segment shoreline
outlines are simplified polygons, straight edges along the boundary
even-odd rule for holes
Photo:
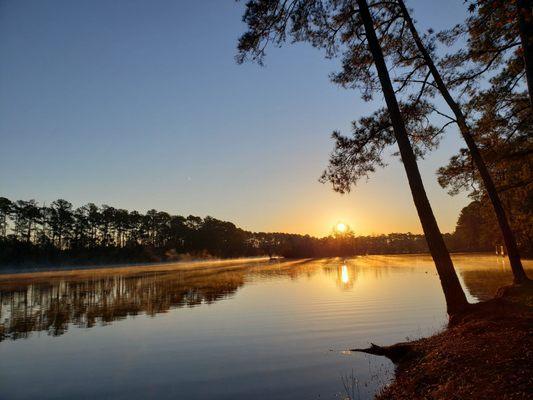
[[[459,399],[529,399],[533,394],[533,316],[533,283],[519,285],[514,285],[501,288],[493,299],[471,305],[470,309],[463,314],[452,317],[448,325],[444,330],[429,337],[382,347],[373,345],[367,349],[356,349],[352,350],[389,358],[395,365],[395,375],[393,381],[376,395],[376,400],[394,399],[399,400],[433,399],[438,400]]]

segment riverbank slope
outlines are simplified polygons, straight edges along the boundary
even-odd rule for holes
[[[383,348],[373,347],[370,352],[377,354],[384,352],[396,363],[396,376],[394,381],[382,391],[376,398],[380,400],[391,399],[405,400],[422,399],[533,399],[533,285],[503,287],[494,299],[473,305],[468,313],[454,317],[445,331],[430,337],[411,342],[398,344]]]

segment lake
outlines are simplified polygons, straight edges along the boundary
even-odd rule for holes
[[[367,347],[369,343],[388,344],[429,335],[441,329],[446,322],[444,299],[431,257],[424,255],[364,256],[348,259],[324,259],[280,261],[244,260],[120,268],[0,275],[0,399],[73,399],[88,398],[147,399],[345,399],[348,394],[357,399],[369,399],[393,374],[393,365],[383,358],[342,351],[350,348]],[[512,279],[507,261],[492,255],[454,255],[453,259],[470,302],[489,299],[499,286],[510,283]],[[526,267],[531,271],[533,263],[525,260]]]

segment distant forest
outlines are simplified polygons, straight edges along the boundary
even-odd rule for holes
[[[0,264],[12,266],[24,264],[29,265],[147,262],[174,261],[195,258],[224,258],[254,256],[282,256],[290,258],[310,257],[345,256],[365,254],[394,254],[427,252],[427,247],[424,235],[408,233],[394,233],[383,235],[357,236],[352,232],[334,233],[322,239],[306,235],[279,233],[251,232],[238,228],[235,224],[210,217],[203,218],[195,216],[183,217],[152,209],[144,214],[103,205],[99,207],[91,203],[75,209],[69,201],[59,199],[46,206],[40,205],[34,200],[11,201],[4,197],[0,197]],[[450,251],[493,251],[496,244],[502,244],[496,220],[490,218],[491,207],[475,200],[462,210],[454,233],[444,235]],[[531,242],[521,240],[523,253],[531,253]]]

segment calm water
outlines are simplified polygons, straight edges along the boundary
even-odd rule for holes
[[[443,296],[430,258],[425,256],[365,256],[346,260],[328,259],[281,262],[240,262],[190,267],[166,266],[155,271],[124,270],[84,271],[51,276],[27,275],[8,279],[0,274],[0,399],[61,398],[186,399],[341,399],[346,397],[346,389],[362,399],[371,398],[379,386],[387,382],[393,366],[385,359],[359,354],[344,354],[343,349],[366,346],[371,342],[385,344],[428,335],[440,329],[446,321]],[[471,301],[486,299],[500,286],[511,281],[508,265],[494,256],[455,256],[454,260]],[[533,267],[533,262],[527,261],[527,269]]]

